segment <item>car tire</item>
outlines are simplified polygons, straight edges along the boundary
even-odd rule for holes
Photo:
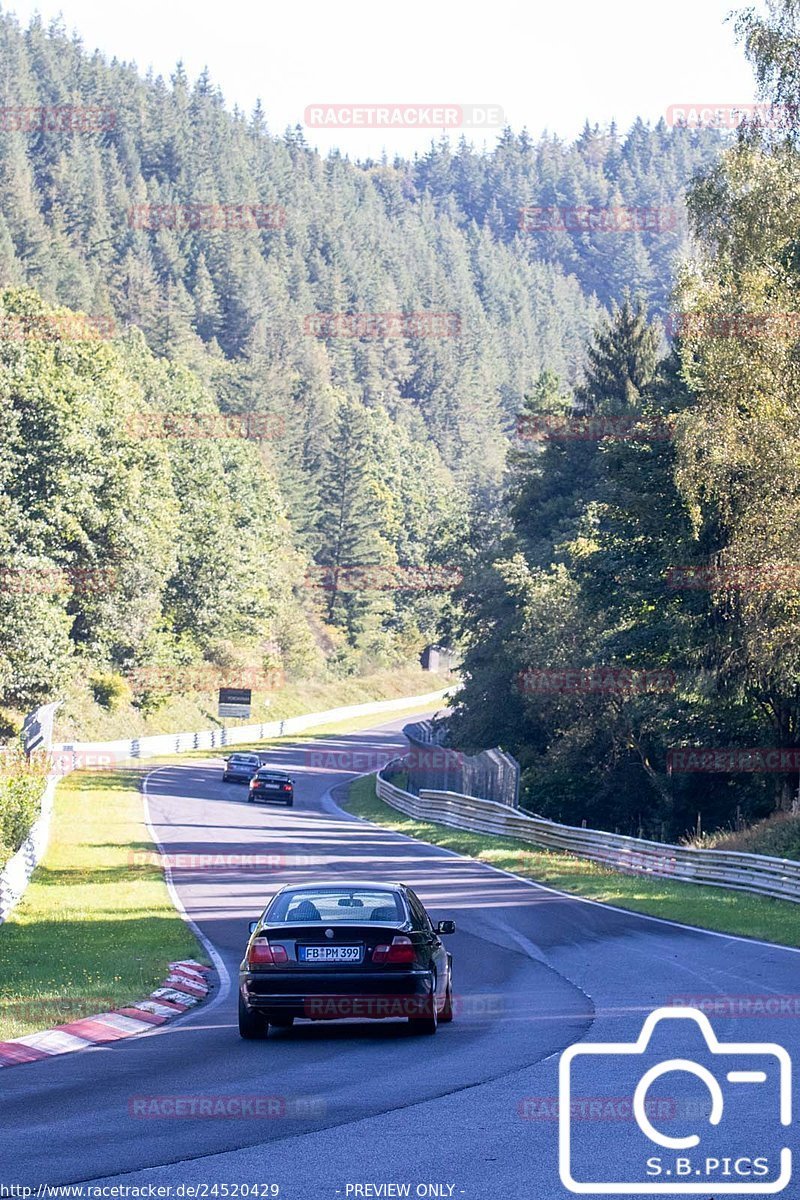
[[[262,1040],[268,1036],[268,1023],[262,1014],[254,1012],[248,1007],[240,992],[239,996],[238,1023],[240,1037],[246,1040]]]
[[[229,781],[229,777],[225,774],[223,774],[222,778],[222,782],[227,782]]]
[[[409,1017],[408,1021],[412,1033],[420,1035],[432,1035],[436,1033],[438,1028],[438,1017],[436,1009],[435,990],[435,986],[430,996],[432,1007],[432,1011],[431,1015],[423,1017]]]
[[[453,1019],[453,1006],[452,983],[452,976],[448,976],[448,983],[446,992],[444,1005],[439,1015],[439,1021],[443,1023],[450,1023]]]

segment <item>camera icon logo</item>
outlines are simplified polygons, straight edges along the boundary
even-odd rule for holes
[[[706,1014],[687,1006],[655,1009],[645,1020],[639,1038],[633,1043],[577,1043],[562,1053],[559,1069],[559,1166],[561,1182],[571,1193],[596,1195],[775,1194],[786,1188],[792,1177],[792,1149],[774,1144],[779,1127],[791,1125],[792,1095],[792,1062],[786,1048],[774,1043],[720,1042]],[[597,1083],[605,1078],[619,1096],[630,1080],[632,1121],[613,1130],[580,1127],[580,1085],[587,1085],[598,1096]],[[654,1084],[669,1078],[676,1097],[671,1106],[682,1128],[666,1133],[653,1110],[664,1111],[666,1106],[647,1096]],[[670,1044],[702,1042],[692,1056],[659,1057],[654,1035]]]

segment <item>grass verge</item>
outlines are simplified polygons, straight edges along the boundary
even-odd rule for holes
[[[154,848],[143,822],[139,785],[142,774],[159,763],[210,757],[215,751],[202,750],[160,759],[148,759],[136,768],[77,772],[58,785],[49,848],[19,905],[0,929],[0,1040],[20,1036],[140,999],[163,980],[167,962],[184,956],[209,961],[193,936],[171,905],[161,868],[135,852]],[[421,712],[418,704],[407,709],[346,719],[295,736],[303,740],[353,732]],[[294,737],[256,743],[259,748],[285,743]]]
[[[367,729],[375,729],[391,722],[442,710],[445,701],[438,700],[427,707],[418,703],[405,708],[376,714],[356,716],[321,726],[313,726],[309,730],[264,740],[243,743],[224,748],[184,751],[179,756],[169,755],[154,757],[143,760],[147,765],[197,759],[222,758],[232,753],[263,750],[298,742],[312,742],[316,739],[323,739]]]
[[[125,705],[113,713],[91,700],[86,686],[67,698],[57,716],[55,740],[60,741],[100,741],[202,729],[270,722],[298,715],[344,706],[427,693],[454,686],[456,680],[452,673],[425,672],[418,665],[340,679],[312,679],[289,682],[271,694],[253,690],[252,716],[246,720],[225,722],[217,716],[217,693],[202,694],[181,689],[181,672],[175,671],[175,694],[155,712],[147,716],[131,705]]]
[[[141,999],[164,980],[168,961],[191,957],[208,962],[199,945],[172,905],[160,866],[134,860],[134,852],[154,848],[143,820],[139,770],[79,772],[63,780],[57,788],[49,848],[18,906],[0,929],[0,1040],[19,1036]]]
[[[628,875],[610,870],[590,861],[530,845],[515,838],[463,831],[405,816],[375,797],[374,776],[355,780],[342,807],[348,811],[384,827],[570,893],[639,912],[706,929],[800,947],[800,904],[698,885]]]

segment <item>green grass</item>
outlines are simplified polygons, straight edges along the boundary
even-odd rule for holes
[[[590,861],[532,846],[514,838],[462,831],[405,816],[375,797],[374,776],[353,782],[343,807],[348,811],[384,827],[570,893],[693,926],[793,946],[800,946],[800,904],[748,895],[732,891],[672,881],[639,877],[612,871]]]
[[[426,707],[418,703],[404,708],[383,713],[353,717],[321,726],[315,726],[306,731],[274,738],[209,749],[188,751],[179,755],[160,756],[141,760],[146,764],[155,764],[216,757],[221,758],[232,753],[263,750],[298,741],[308,742],[367,729],[374,729],[395,720],[435,712],[442,709],[444,701],[439,700]]]
[[[793,860],[800,860],[800,815],[785,812],[775,814],[740,831],[722,831],[705,835],[697,844],[703,847],[765,855]]]
[[[16,1037],[141,999],[164,979],[167,962],[186,957],[209,961],[171,904],[160,865],[135,859],[136,851],[154,851],[144,823],[139,783],[151,764],[206,758],[218,752],[202,750],[160,759],[147,759],[133,769],[76,772],[58,786],[49,848],[19,905],[0,929],[0,1040]],[[375,727],[376,717],[367,715],[336,722],[295,736],[303,741]],[[384,715],[387,721],[420,712],[419,704]],[[437,690],[438,680],[428,674],[421,692]],[[273,739],[253,745],[261,748],[285,743],[287,739]]]
[[[0,929],[0,1039],[15,1037],[139,1000],[165,979],[168,962],[188,957],[208,962],[191,932],[172,907],[160,864],[132,860],[136,851],[154,851],[143,818],[142,798],[139,790],[140,770],[75,773],[58,785],[49,848],[19,905]]]
[[[192,692],[177,693],[155,712],[147,716],[131,705],[125,705],[115,712],[110,712],[92,700],[87,685],[77,686],[57,714],[55,741],[101,741],[211,728],[222,728],[224,722],[230,725],[266,723],[298,715],[344,706],[431,692],[452,686],[456,682],[453,674],[425,672],[418,665],[342,679],[313,679],[288,682],[281,688],[269,694],[253,691],[252,717],[247,720],[223,722],[217,714],[217,695]],[[176,670],[176,684],[181,680]]]

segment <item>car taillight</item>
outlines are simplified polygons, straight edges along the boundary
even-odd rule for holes
[[[377,963],[392,964],[410,963],[415,961],[416,956],[413,944],[410,938],[402,935],[394,936],[391,945],[379,945],[374,948],[372,955],[372,961]]]
[[[284,784],[283,786],[283,790],[286,791],[291,791],[292,789],[292,785],[290,784]]]
[[[272,947],[266,938],[256,938],[251,944],[248,957],[248,966],[273,965],[288,962],[288,957],[286,949],[280,945]]]

